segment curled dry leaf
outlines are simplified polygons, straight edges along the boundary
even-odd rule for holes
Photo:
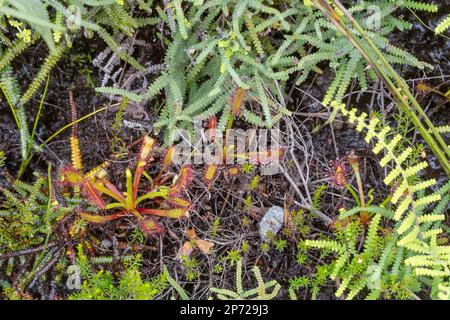
[[[212,247],[213,249],[214,243],[211,242],[206,240],[200,239],[198,237],[195,231],[196,230],[192,228],[186,230],[185,233],[190,240],[191,241],[186,241],[180,249],[176,257],[176,259],[180,260],[184,257],[190,257],[190,256],[195,248],[196,247],[197,247],[205,254],[210,254]]]
[[[212,242],[200,239],[197,239],[195,242],[197,246],[202,252],[206,254],[210,254],[212,247],[213,249],[214,243],[212,243]]]
[[[192,241],[186,241],[183,245],[178,252],[176,257],[175,259],[180,261],[180,263],[183,259],[184,258],[189,258],[192,253],[194,249],[194,245],[193,245]]]

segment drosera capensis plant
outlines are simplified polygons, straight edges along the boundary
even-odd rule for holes
[[[337,189],[346,188],[350,192],[358,207],[363,208],[371,204],[373,197],[371,197],[372,189],[367,194],[370,199],[366,204],[366,194],[364,191],[363,184],[360,172],[360,163],[359,165],[360,158],[352,151],[342,159],[331,161],[331,167],[329,172],[331,185]],[[367,212],[361,211],[360,214],[360,222],[364,225],[368,225],[370,216]],[[349,181],[350,167],[356,179],[357,188],[356,191]]]
[[[145,171],[146,166],[154,160],[152,156],[156,145],[156,140],[145,135],[138,157],[133,176],[132,169],[127,168],[125,172],[126,178],[126,192],[120,192],[116,186],[106,178],[106,171],[102,166],[86,175],[73,167],[66,167],[62,169],[62,182],[80,188],[85,197],[100,209],[106,211],[113,211],[112,214],[105,215],[80,212],[82,218],[92,223],[102,223],[128,216],[136,217],[141,228],[146,234],[163,231],[161,227],[153,217],[145,217],[150,216],[164,217],[178,219],[188,216],[188,211],[191,203],[187,200],[180,197],[181,191],[189,182],[192,174],[190,167],[183,167],[177,181],[168,186],[163,183],[168,179],[153,180]],[[150,180],[150,188],[141,195],[139,189],[143,175]],[[160,208],[161,200],[171,208],[166,209]],[[110,198],[111,202],[106,201],[103,196]],[[141,205],[151,203],[152,207]],[[153,208],[156,203],[157,207]]]
[[[78,213],[85,220],[92,223],[103,223],[126,216],[133,216],[137,218],[142,231],[149,234],[163,230],[154,218],[144,216],[155,216],[179,219],[188,216],[188,211],[191,203],[179,196],[192,177],[192,169],[187,166],[183,167],[177,181],[169,185],[165,184],[167,177],[160,174],[153,180],[145,171],[148,165],[155,160],[153,157],[157,144],[156,140],[148,136],[143,137],[134,172],[129,168],[125,169],[126,183],[126,192],[121,192],[107,177],[108,162],[104,162],[87,173],[83,173],[84,168],[79,143],[77,128],[76,124],[72,128],[72,133],[70,138],[72,154],[72,164],[61,169],[61,182],[72,187],[76,194],[81,193],[90,202],[101,210],[114,212],[108,215],[94,214],[83,212]],[[150,185],[146,192],[140,194],[139,190],[143,175],[148,179]],[[171,162],[171,152],[167,152],[162,164],[161,170],[167,169]],[[76,106],[72,93],[71,96],[72,121],[76,122]],[[142,207],[142,204],[150,201],[158,207]],[[165,206],[170,205],[168,209],[160,208],[161,200],[165,200]],[[113,201],[104,200],[105,195]]]

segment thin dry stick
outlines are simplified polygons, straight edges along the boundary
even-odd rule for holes
[[[292,178],[287,172],[285,169],[280,166],[279,167],[280,169],[283,173],[286,178],[299,196],[301,198],[302,202],[301,206],[305,209],[310,211],[318,216],[321,220],[327,224],[330,224],[333,220],[322,212],[315,208],[310,204],[307,201]]]

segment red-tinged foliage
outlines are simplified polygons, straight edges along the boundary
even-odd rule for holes
[[[169,218],[178,219],[189,216],[188,215],[188,209],[184,208],[166,209],[144,209],[146,208],[140,209],[140,208],[136,210],[141,214],[146,215],[152,215]]]
[[[207,137],[209,141],[214,141],[217,135],[217,129],[218,121],[216,116],[211,116],[208,120],[207,124],[204,126],[208,129],[208,137]]]
[[[236,116],[240,113],[243,103],[246,93],[247,92],[243,89],[239,87],[235,90],[235,91],[232,97],[231,106],[231,111],[234,116]]]
[[[192,203],[189,201],[182,198],[176,197],[169,197],[167,200],[168,203],[172,205],[177,207],[188,208],[192,206]]]
[[[139,188],[141,180],[148,163],[154,160],[153,157],[157,141],[147,136],[142,139],[142,143],[135,169],[134,176],[129,168],[126,169],[126,192],[122,193],[115,185],[106,178],[106,166],[100,168],[99,174],[85,175],[81,171],[73,167],[65,167],[61,170],[62,176],[62,183],[74,187],[74,190],[81,190],[83,195],[91,202],[100,208],[109,211],[113,210],[116,211],[109,215],[80,213],[80,216],[85,220],[92,223],[103,223],[118,219],[124,216],[133,216],[138,219],[140,227],[148,234],[156,231],[158,232],[162,230],[155,219],[144,218],[143,215],[149,215],[177,219],[188,217],[188,211],[191,206],[190,202],[180,197],[179,196],[190,181],[192,177],[192,169],[189,167],[182,168],[180,175],[177,181],[171,187],[163,185],[164,181],[154,180],[149,191],[139,196]],[[166,169],[170,164],[173,150],[168,150],[163,161],[163,168]],[[159,207],[164,200],[174,208],[166,209],[152,208],[157,205]],[[115,200],[107,204],[102,197],[104,195],[109,197]],[[151,208],[140,208],[139,204],[148,204],[152,203]]]
[[[105,201],[101,198],[101,192],[97,190],[94,186],[91,181],[87,180],[85,180],[82,185],[82,190],[83,194],[87,197],[89,201],[101,209],[104,209],[106,205]]]
[[[342,160],[336,160],[331,162],[331,169],[330,173],[331,181],[334,187],[339,188],[344,188],[348,182],[347,181],[347,172],[348,172],[347,168],[345,164]]]
[[[61,169],[61,182],[63,185],[67,185],[76,187],[80,188],[84,196],[92,203],[98,207],[102,209],[105,207],[105,203],[101,197],[101,193],[95,188],[89,178],[85,176],[76,169],[70,166],[66,166]]]
[[[75,186],[73,185],[80,186],[84,179],[84,177],[78,170],[71,166],[66,166],[62,168],[61,169],[61,178],[60,182],[64,185],[68,185]]]
[[[139,226],[143,232],[149,235],[156,233],[161,233],[163,230],[161,226],[153,219],[152,218],[149,218],[142,220],[139,222]]]
[[[114,194],[118,201],[119,200],[125,202],[126,200],[122,193],[117,189],[117,187],[108,180],[104,179],[102,182],[108,190],[109,190]]]
[[[169,168],[172,164],[173,159],[175,150],[175,148],[172,144],[172,146],[168,147],[166,151],[162,160],[160,173],[162,173],[165,169]]]
[[[177,197],[184,191],[187,186],[191,181],[193,176],[193,169],[189,166],[184,166],[181,170],[181,172],[175,184],[170,188],[169,192],[169,196],[173,197]]]
[[[82,212],[79,213],[81,218],[89,222],[96,223],[104,223],[113,220],[118,219],[126,215],[127,214],[121,213],[119,213],[105,216],[99,215],[95,215]]]
[[[217,164],[210,164],[205,167],[203,174],[203,179],[206,184],[209,189],[216,178],[219,173],[219,169]]]

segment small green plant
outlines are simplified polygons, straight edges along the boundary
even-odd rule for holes
[[[164,93],[163,108],[154,129],[165,131],[165,143],[170,144],[175,140],[179,129],[193,130],[193,119],[204,121],[217,116],[217,130],[222,131],[232,126],[234,118],[239,117],[254,126],[270,128],[289,112],[283,100],[283,92],[291,75],[297,74],[296,83],[301,84],[313,73],[321,73],[319,66],[326,61],[336,74],[324,100],[325,105],[334,100],[341,101],[356,75],[363,89],[367,88],[368,78],[375,79],[377,75],[373,69],[367,68],[367,57],[342,35],[342,31],[330,22],[332,17],[344,18],[341,10],[333,15],[328,13],[323,7],[334,9],[337,5],[331,6],[328,1],[306,1],[264,2],[256,0],[222,1],[207,0],[200,3],[181,1],[170,2],[168,6],[156,7],[157,19],[168,27],[170,34],[160,36],[168,45],[164,53],[164,67],[154,81],[145,88],[145,92],[139,94],[112,86],[99,87],[96,91],[109,95],[124,96],[137,103],[153,100],[159,101]],[[422,69],[430,66],[389,42],[389,36],[392,30],[409,30],[413,25],[393,13],[401,8],[436,12],[437,6],[413,1],[395,2],[384,0],[375,2],[382,10],[378,25],[369,22],[374,2],[350,3],[349,8],[358,24],[364,26],[357,32],[368,34],[375,48],[383,50],[385,60],[390,63],[411,65]]]
[[[283,233],[287,235],[291,235],[296,234],[303,238],[310,234],[310,219],[309,215],[304,212],[303,208],[298,210],[294,210],[290,212],[288,226],[283,229]],[[316,192],[313,194],[315,195],[318,193]],[[314,207],[317,208],[319,207]]]
[[[220,227],[220,218],[218,217],[216,217],[213,222],[211,226],[211,235],[212,237],[216,237],[219,229]]]
[[[0,190],[5,199],[1,204],[0,209],[0,253],[4,253],[8,251],[24,249],[43,244],[51,235],[54,224],[60,219],[74,210],[78,203],[66,198],[66,207],[53,201],[49,188],[49,178],[36,174],[36,181],[30,184],[17,180],[14,181],[10,190],[6,189]]]
[[[283,252],[287,246],[287,241],[284,239],[277,239],[275,240],[274,241],[274,245],[276,250],[280,252]]]
[[[11,62],[39,39],[43,39],[50,51],[39,71],[33,78],[26,91],[20,98],[20,104],[24,105],[31,100],[54,67],[72,46],[72,42],[79,36],[92,38],[93,33],[97,34],[108,46],[112,51],[116,51],[119,58],[126,61],[139,71],[146,72],[145,68],[141,65],[125,50],[121,50],[120,46],[114,38],[121,33],[131,37],[137,28],[157,23],[156,19],[151,19],[140,17],[133,17],[131,13],[132,2],[126,1],[119,3],[114,0],[102,1],[94,4],[91,0],[81,0],[76,2],[57,0],[3,0],[0,6],[0,21],[4,27],[7,23],[15,30],[16,38],[10,42],[11,35],[5,35],[4,31],[0,31],[0,36],[6,43],[6,49],[0,57],[0,71],[9,66]],[[106,29],[113,30],[113,35]],[[7,31],[8,27],[1,29]]]
[[[248,240],[247,242],[246,240],[242,242],[241,249],[242,253],[244,253],[244,254],[248,252],[250,248],[250,246],[248,242]]]
[[[181,260],[182,264],[185,269],[186,278],[188,281],[192,281],[198,278],[199,274],[200,261],[196,258],[192,257],[181,256],[182,262]]]
[[[296,277],[289,280],[289,288],[295,291],[306,288],[310,285],[310,280],[308,277],[304,276],[298,276],[300,277]]]
[[[261,245],[259,246],[261,251],[264,253],[268,253],[270,249],[270,244],[267,242],[263,242],[259,244]]]
[[[328,105],[331,102],[341,102],[342,95],[333,96],[339,85],[341,89],[349,85],[351,76],[354,72],[349,74],[347,71],[354,69],[356,65],[351,62],[354,58],[359,59],[362,57],[371,65],[373,69],[385,82],[390,91],[395,98],[398,106],[410,119],[439,161],[446,174],[450,174],[450,150],[437,129],[428,117],[409,89],[405,81],[396,72],[392,66],[389,57],[379,46],[379,39],[375,39],[371,33],[364,29],[363,24],[355,18],[349,10],[338,0],[331,0],[332,5],[328,1],[314,0],[310,0],[342,33],[348,41],[358,52],[350,61],[348,66],[346,65],[342,67],[343,72],[341,76],[345,80],[342,83],[338,75],[328,91],[332,93],[325,98],[324,104]],[[431,12],[436,12],[438,9],[436,5],[412,1],[406,1],[400,4],[406,8]],[[399,54],[407,61],[406,52]],[[344,94],[345,90],[340,92]]]
[[[240,253],[239,250],[230,250],[229,249],[227,259],[231,262],[229,263],[233,266],[236,262],[237,264],[241,259]]]
[[[112,153],[116,159],[120,159],[125,158],[126,154],[125,147],[125,143],[120,137],[121,130],[123,126],[123,115],[128,105],[127,99],[125,98],[121,101],[118,112],[116,114],[112,128],[113,137],[111,143]]]
[[[257,281],[258,286],[254,289],[244,290],[242,280],[242,260],[238,260],[236,267],[236,291],[228,290],[229,289],[210,288],[211,292],[216,293],[218,299],[223,300],[228,300],[232,299],[237,300],[270,300],[275,298],[278,294],[281,288],[281,286],[274,280],[264,282],[259,269],[256,265],[252,269],[253,272]],[[267,290],[273,288],[272,292],[268,293]]]
[[[214,273],[219,274],[223,272],[224,268],[222,264],[218,263],[214,265]]]
[[[70,300],[127,300],[131,299],[138,300],[151,300],[163,291],[167,286],[167,280],[166,275],[164,272],[150,281],[144,281],[141,273],[139,269],[141,265],[141,256],[137,255],[130,261],[125,263],[125,267],[117,281],[113,274],[106,270],[102,270],[94,272],[89,264],[86,257],[83,252],[81,247],[78,247],[78,261],[85,261],[84,265],[80,265],[81,275],[84,279],[78,292],[72,293],[69,297]]]

